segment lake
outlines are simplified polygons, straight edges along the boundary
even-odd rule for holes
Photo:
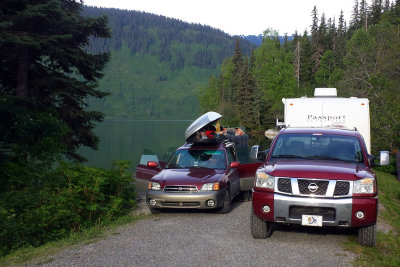
[[[177,147],[181,146],[185,141],[184,135],[186,128],[190,125],[192,121],[177,121],[173,120],[169,121],[153,121],[138,120],[108,119],[98,125],[94,130],[95,134],[99,137],[100,141],[97,151],[89,148],[85,147],[79,149],[78,153],[87,158],[89,160],[84,165],[110,169],[112,160],[127,160],[131,162],[131,167],[130,171],[134,172],[142,154],[156,154],[160,160],[167,160],[171,153],[175,151]]]
[[[85,165],[109,169],[113,160],[127,160],[131,162],[130,172],[135,173],[136,165],[140,162],[141,154],[148,154],[157,155],[160,160],[166,161],[173,152],[179,147],[185,143],[184,133],[187,127],[194,121],[190,120],[163,120],[159,121],[149,120],[108,119],[98,125],[94,130],[95,134],[101,139],[97,150],[93,150],[86,147],[81,147],[77,152],[88,159]],[[263,136],[254,136],[249,139],[249,147],[255,144],[259,144],[263,150],[269,145],[267,139]],[[248,154],[249,149],[242,154]]]

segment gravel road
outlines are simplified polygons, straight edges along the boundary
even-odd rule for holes
[[[225,215],[208,212],[186,211],[173,211],[151,216],[135,223],[126,225],[113,230],[105,239],[94,243],[66,249],[55,255],[51,256],[43,266],[309,266],[350,266],[355,255],[342,249],[340,244],[346,240],[348,235],[355,233],[311,228],[278,227],[269,239],[253,239],[251,235],[249,221],[251,202],[241,202],[233,201],[233,211]]]

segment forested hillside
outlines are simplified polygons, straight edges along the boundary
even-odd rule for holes
[[[250,130],[263,130],[275,127],[276,118],[283,119],[283,109],[282,98],[312,96],[315,87],[336,87],[340,97],[367,97],[370,101],[370,108],[373,152],[385,150],[397,151],[400,145],[400,1],[378,0],[369,1],[355,0],[350,23],[344,20],[343,13],[338,14],[337,21],[333,18],[326,18],[324,14],[319,14],[316,6],[311,12],[311,32],[296,33],[290,41],[288,37],[282,43],[274,30],[268,30],[264,33],[263,42],[249,57],[245,55],[239,42],[236,46],[235,55],[226,59],[222,65],[222,75],[210,77],[208,87],[199,95],[202,111],[213,110],[223,112],[227,124],[242,124]]]
[[[111,59],[105,70],[105,75],[100,81],[99,90],[112,93],[105,98],[90,101],[91,109],[103,111],[107,117],[138,119],[191,119],[197,117],[200,111],[197,97],[200,88],[205,87],[210,76],[218,74],[223,59],[234,54],[235,38],[217,29],[197,24],[191,24],[175,19],[143,12],[89,7],[85,7],[83,11],[84,16],[96,17],[104,14],[108,17],[112,35],[110,39],[92,38],[87,50],[91,53],[96,54],[104,52],[111,52]],[[244,39],[240,39],[240,44],[244,53],[248,55],[254,46]]]

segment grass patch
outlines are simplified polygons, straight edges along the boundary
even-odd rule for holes
[[[118,234],[113,230],[119,226],[131,223],[134,223],[138,220],[145,218],[148,215],[141,215],[137,216],[131,215],[127,215],[121,217],[114,221],[106,223],[101,223],[97,224],[93,227],[72,233],[68,237],[57,241],[49,242],[39,247],[27,247],[16,250],[4,257],[0,258],[0,266],[11,266],[27,264],[40,264],[51,263],[52,259],[51,256],[68,247],[89,244],[93,243],[110,235],[114,235]]]
[[[357,237],[355,236],[350,237],[348,242],[345,243],[345,248],[360,255],[354,263],[355,266],[400,266],[400,222],[399,218],[400,210],[400,184],[394,175],[376,171],[379,188],[379,201],[385,208],[379,210],[379,217],[389,223],[393,227],[393,231],[386,233],[379,231],[377,234],[376,247],[365,247],[358,245]]]

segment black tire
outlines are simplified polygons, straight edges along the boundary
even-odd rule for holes
[[[153,214],[160,214],[161,212],[161,210],[156,208],[153,208],[149,207],[150,212]]]
[[[268,238],[271,235],[272,231],[271,223],[269,222],[264,221],[258,218],[254,213],[253,208],[251,208],[250,221],[251,232],[253,237],[253,238],[262,239]]]
[[[360,245],[364,246],[371,247],[375,246],[376,242],[376,224],[370,226],[359,228],[358,233],[358,241]]]
[[[223,203],[223,205],[218,211],[218,213],[222,214],[226,214],[230,212],[231,208],[231,204],[230,193],[228,189],[227,188],[225,195]]]

